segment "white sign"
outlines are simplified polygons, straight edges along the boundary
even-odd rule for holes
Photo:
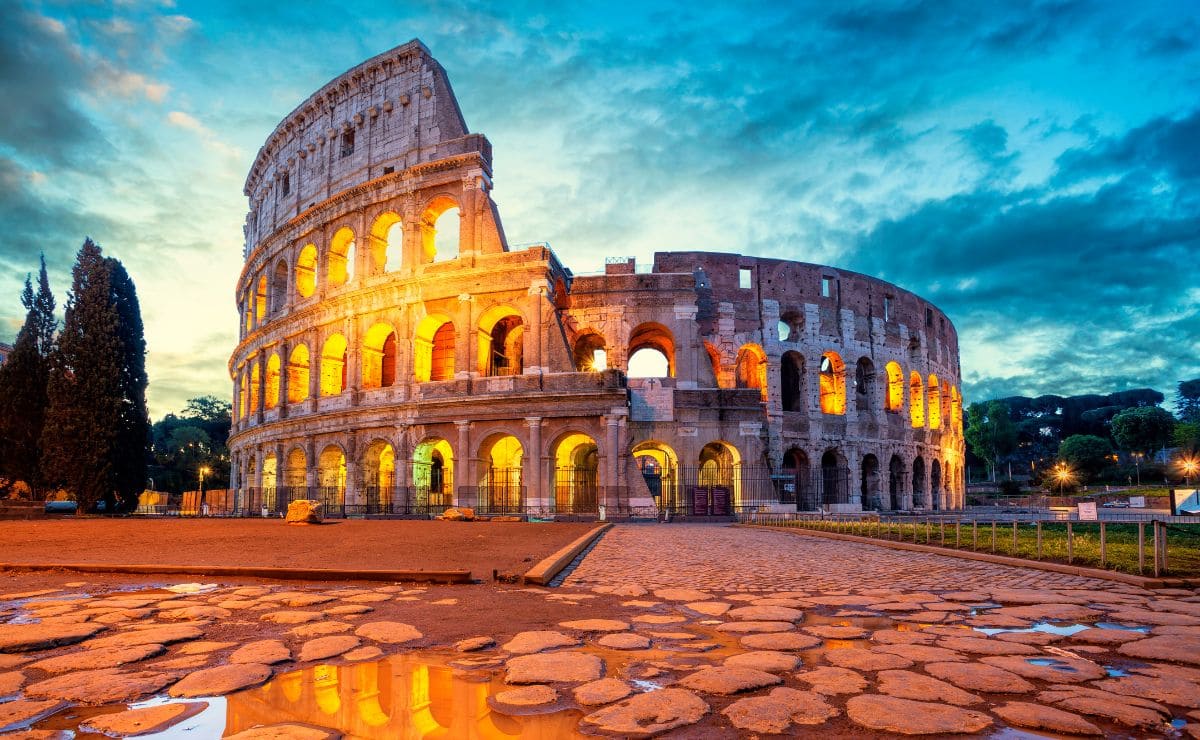
[[[1098,518],[1096,502],[1081,502],[1077,505],[1078,517],[1080,521],[1096,521]]]
[[[1130,496],[1128,500],[1130,508],[1146,508],[1146,501],[1145,496]]]

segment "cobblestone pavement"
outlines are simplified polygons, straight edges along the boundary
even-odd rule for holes
[[[702,524],[675,524],[671,525],[618,525],[606,534],[583,561],[563,582],[564,586],[618,585],[632,581],[649,588],[689,587],[731,591],[792,590],[842,591],[853,588],[901,588],[917,590],[974,590],[998,587],[1047,589],[1058,588],[1106,589],[1111,582],[1050,572],[992,564],[939,555],[888,549],[884,547],[766,530]]]

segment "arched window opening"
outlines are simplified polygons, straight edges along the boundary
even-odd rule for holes
[[[362,353],[362,388],[371,389],[390,387],[395,383],[396,359],[396,336],[391,326],[385,323],[376,323],[368,330],[364,338]]]
[[[884,503],[881,496],[880,483],[880,465],[877,457],[872,454],[868,454],[863,457],[861,465],[861,501],[863,509],[882,510]]]
[[[889,465],[888,501],[886,502],[888,510],[898,510],[902,508],[902,503],[905,487],[906,470],[903,460],[897,455],[893,455],[890,460]]]
[[[347,341],[342,334],[334,334],[325,341],[322,351],[320,370],[320,396],[337,396],[346,390]]]
[[[265,377],[265,382],[264,405],[267,410],[275,409],[279,405],[281,364],[279,353],[272,353],[267,361]]]
[[[318,459],[318,474],[319,498],[324,505],[324,511],[327,515],[339,513],[344,504],[347,469],[345,456],[341,448],[335,445],[329,445],[321,453]]]
[[[307,463],[306,456],[303,450],[298,448],[294,448],[288,453],[285,470],[285,484],[288,488],[297,490],[304,489],[307,485]]]
[[[956,431],[961,433],[962,429],[962,400],[957,386],[951,386],[950,390],[951,404],[951,421]]]
[[[925,464],[923,459],[919,455],[914,461],[912,468],[912,482],[913,504],[914,508],[926,508],[925,491],[926,484],[925,475]]]
[[[928,382],[928,410],[929,428],[935,430],[941,428],[942,413],[941,394],[939,387],[939,382],[936,374],[930,374]]]
[[[736,447],[721,441],[707,443],[701,450],[698,458],[699,466],[696,477],[696,483],[699,489],[698,495],[693,494],[691,503],[695,508],[694,514],[703,515],[709,513],[716,515],[728,515],[731,511],[731,506],[735,507],[742,503],[740,455]]]
[[[874,411],[874,405],[872,401],[873,392],[875,387],[875,367],[868,357],[861,357],[856,364],[855,387],[856,411],[864,413],[870,413]]]
[[[490,333],[488,360],[484,375],[491,376],[521,375],[523,371],[523,350],[524,328],[521,318],[515,315],[509,315],[497,321],[492,327]]]
[[[820,367],[820,405],[823,413],[834,415],[844,415],[846,410],[845,375],[844,363],[837,353],[830,351],[822,355]]]
[[[302,402],[309,397],[310,375],[310,360],[308,348],[305,344],[297,344],[291,352],[288,363],[287,400],[289,404]]]
[[[253,414],[257,413],[260,407],[259,405],[261,386],[261,366],[259,361],[255,360],[252,365],[250,376],[249,405],[249,412]]]
[[[247,373],[243,371],[239,375],[235,381],[238,412],[238,419],[245,419],[247,415],[249,388]]]
[[[439,196],[432,201],[426,209],[421,220],[423,262],[427,263],[451,260],[457,258],[460,252],[460,212],[456,200],[446,196]]]
[[[555,510],[564,513],[596,512],[598,503],[598,448],[594,440],[585,434],[574,433],[566,436],[557,444],[555,454]]]
[[[270,293],[271,305],[270,310],[273,315],[282,312],[286,307],[287,302],[288,280],[288,270],[287,263],[282,259],[277,262],[273,273]]]
[[[942,474],[940,461],[935,459],[931,462],[930,477],[930,487],[931,489],[930,508],[936,510],[942,508],[941,503]]]
[[[819,500],[812,482],[812,478],[808,456],[804,451],[793,448],[785,453],[782,466],[783,474],[780,493],[780,503],[795,503],[798,510],[805,511],[815,511],[819,509]]]
[[[911,424],[912,428],[923,428],[925,425],[925,402],[924,385],[921,376],[918,372],[914,371],[910,373],[910,396],[909,400]]]
[[[892,413],[898,413],[903,409],[904,388],[903,373],[899,364],[893,361],[886,364],[887,384],[885,403],[885,410]]]
[[[765,401],[767,397],[766,381],[767,365],[765,354],[759,345],[749,344],[743,346],[739,351],[736,363],[736,380],[738,388],[756,389],[760,391],[761,398]]]
[[[352,279],[355,243],[355,236],[353,230],[345,226],[338,229],[331,240],[327,261],[327,272],[329,285],[334,287],[344,285]]]
[[[395,452],[391,444],[378,439],[368,447],[363,459],[366,513],[371,514],[388,513],[392,511],[393,492],[395,483]]]
[[[254,303],[255,322],[257,326],[261,326],[265,320],[267,313],[268,291],[268,281],[267,276],[263,273],[257,281]]]
[[[630,336],[627,370],[627,375],[632,378],[675,377],[675,346],[673,336],[665,326],[655,323],[646,323],[638,326]]]
[[[720,351],[710,342],[704,340],[703,345],[710,362],[713,376],[713,387],[722,388],[721,358]]]
[[[804,321],[803,313],[795,309],[786,311],[781,315],[778,326],[779,340],[785,342],[799,342],[803,331]]]
[[[317,278],[317,265],[318,251],[314,244],[309,243],[302,248],[296,262],[296,273],[295,280],[296,290],[301,299],[310,297],[315,293]]]
[[[417,328],[414,352],[414,377],[417,382],[444,381],[453,379],[455,371],[455,327],[447,316],[440,314],[433,314],[423,318],[419,323]]]
[[[593,332],[588,332],[579,337],[575,344],[573,355],[576,370],[580,372],[598,372],[607,369],[607,354],[605,340],[600,334]]]
[[[663,510],[681,511],[682,503],[679,490],[679,474],[677,456],[672,448],[660,442],[648,441],[636,445],[633,449],[632,455],[651,498]]]
[[[378,275],[398,269],[402,255],[403,225],[400,216],[393,211],[385,211],[376,218],[370,230],[370,263],[367,274]]]
[[[278,485],[278,461],[274,453],[270,453],[264,457],[262,468],[261,488],[267,491],[274,492]]]
[[[480,450],[480,490],[479,495],[480,509],[485,512],[503,512],[512,513],[521,511],[523,493],[523,477],[522,472],[523,448],[519,440],[511,435],[494,435],[485,441]]]
[[[824,453],[821,460],[821,481],[822,485],[821,500],[825,505],[850,503],[850,471],[844,459],[836,450],[829,450]]]
[[[782,404],[782,410],[786,412],[804,412],[806,408],[804,393],[804,358],[799,352],[789,351],[782,355],[780,366],[780,392]]]
[[[449,443],[443,439],[432,439],[421,443],[416,447],[413,457],[413,479],[414,493],[417,506],[435,511],[453,504],[454,459]]]

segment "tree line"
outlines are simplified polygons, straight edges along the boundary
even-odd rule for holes
[[[1155,454],[1168,448],[1176,449],[1181,457],[1194,457],[1200,449],[1200,378],[1178,382],[1175,400],[1178,417],[1160,406],[1166,396],[1154,389],[1135,389],[1106,395],[1090,394],[1068,397],[1049,395],[1034,398],[1017,396],[974,403],[967,406],[964,435],[968,444],[968,462],[987,469],[992,480],[1011,472],[1038,480],[1060,463],[1068,467],[1075,482],[1126,482],[1130,463],[1140,471],[1143,460],[1153,471]]]
[[[0,491],[10,495],[21,487],[38,499],[56,490],[65,490],[78,501],[80,511],[90,511],[103,501],[107,512],[133,509],[146,485],[150,425],[147,409],[144,329],[135,285],[119,259],[104,256],[100,247],[88,237],[76,256],[61,329],[55,315],[56,304],[42,257],[35,291],[29,275],[20,298],[27,314],[7,362],[0,367]]]

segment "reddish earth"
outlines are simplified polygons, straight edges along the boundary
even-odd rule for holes
[[[294,526],[275,519],[121,519],[89,518],[34,521],[0,521],[0,563],[202,565],[353,569],[470,570],[476,578],[490,580],[494,569],[503,574],[519,574],[596,526],[588,523],[460,522],[405,520],[366,521],[356,520],[329,522],[322,525]]]

